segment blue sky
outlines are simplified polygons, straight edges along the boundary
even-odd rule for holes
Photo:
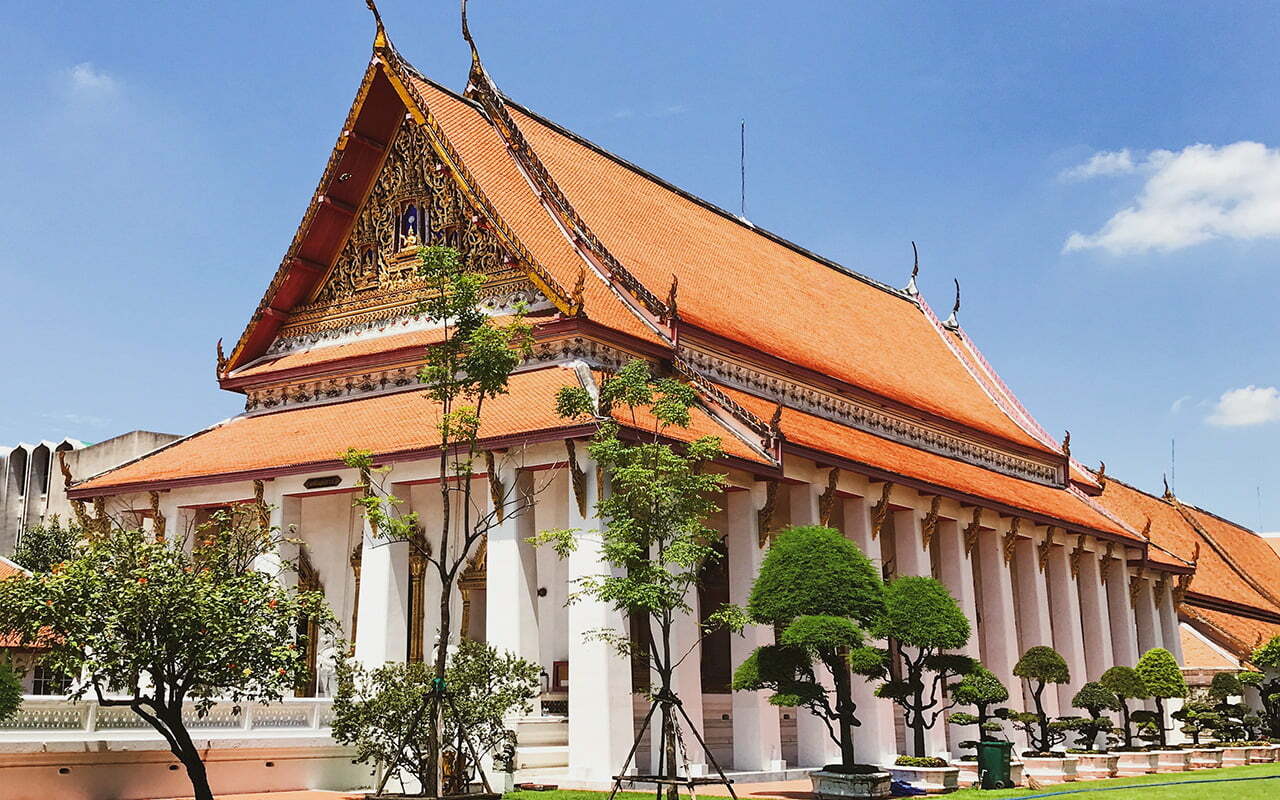
[[[738,206],[738,120],[747,120],[747,215],[757,223],[876,278],[902,285],[910,268],[910,240],[922,249],[922,290],[945,313],[956,276],[964,286],[962,321],[1004,377],[1049,430],[1072,430],[1074,454],[1146,489],[1158,490],[1176,436],[1178,495],[1256,528],[1280,528],[1280,349],[1276,348],[1280,206],[1280,67],[1274,56],[1280,21],[1270,4],[777,2],[624,3],[475,0],[471,20],[490,71],[507,94],[619,154],[726,208]],[[73,435],[92,442],[136,427],[185,433],[236,413],[241,399],[214,387],[214,343],[235,340],[284,252],[333,144],[369,55],[373,24],[362,2],[30,2],[0,1],[0,186],[0,293],[6,333],[0,355],[0,443]],[[382,13],[401,52],[438,81],[461,89],[469,65],[452,1],[382,0]]]

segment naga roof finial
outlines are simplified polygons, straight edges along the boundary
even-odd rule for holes
[[[1071,451],[1071,434],[1069,430],[1066,430],[1062,441],[1061,448],[1064,455],[1070,459]]]
[[[375,49],[386,47],[389,43],[380,13],[374,0],[366,0],[366,5],[374,17],[377,31],[374,44]]]
[[[957,279],[953,279],[955,286],[955,299],[952,310],[948,318],[943,324],[947,329],[955,330],[959,328],[958,315],[961,305],[961,298],[960,285]]]
[[[461,0],[461,22],[462,34],[470,49],[472,58],[472,62],[467,89],[474,87],[479,87],[484,80],[484,69],[480,59],[477,47],[469,29],[468,18],[468,0]]]
[[[918,250],[914,241],[911,242],[913,253],[913,267],[909,281],[904,290],[908,295],[915,296],[919,294],[917,283],[917,278],[919,270],[919,261]]]
[[[1167,474],[1162,474],[1163,490],[1163,496],[1165,499],[1169,499],[1173,497],[1173,493],[1170,488],[1168,481]]]
[[[216,375],[221,376],[225,370],[228,360],[224,353],[223,346],[223,339],[219,338],[216,344]]]

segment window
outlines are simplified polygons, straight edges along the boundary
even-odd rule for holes
[[[406,201],[401,205],[401,210],[398,217],[397,232],[397,250],[403,250],[416,247],[425,241],[425,206],[415,199]]]
[[[32,695],[64,695],[70,690],[71,678],[61,673],[55,671],[43,665],[37,665],[33,671]]]

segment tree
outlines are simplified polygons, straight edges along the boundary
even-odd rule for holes
[[[27,528],[20,537],[14,550],[13,561],[31,572],[48,572],[56,565],[73,558],[83,537],[83,532],[78,526],[72,525],[63,526],[57,515],[53,515],[47,523]]]
[[[1055,740],[1060,741],[1065,737],[1052,735],[1050,721],[1043,704],[1043,695],[1047,685],[1068,683],[1070,679],[1069,668],[1062,656],[1049,646],[1034,646],[1025,652],[1014,667],[1013,674],[1025,680],[1031,688],[1035,721],[1034,727],[1028,728],[1031,750],[1035,752],[1046,753],[1050,751]]]
[[[1200,746],[1202,735],[1219,729],[1223,718],[1221,709],[1201,698],[1188,700],[1181,708],[1169,714],[1172,718],[1182,723],[1181,732],[1190,737],[1194,746]]]
[[[435,686],[432,667],[420,662],[395,662],[370,670],[351,662],[339,665],[339,690],[334,702],[333,737],[340,743],[354,746],[357,762],[381,764],[384,774],[374,794],[381,794],[388,779],[402,771],[413,776],[423,788],[436,767],[431,758],[430,728],[421,723]],[[444,750],[453,749],[446,760],[454,766],[446,793],[462,795],[478,767],[477,759],[487,752],[505,750],[514,738],[503,722],[512,713],[528,713],[539,690],[538,667],[511,654],[502,654],[486,645],[465,638],[451,654],[446,673],[447,694],[442,709],[442,741]]]
[[[884,661],[881,653],[862,646],[863,633],[884,610],[883,586],[877,571],[864,554],[837,530],[817,525],[786,528],[777,536],[766,555],[751,592],[748,609],[752,621],[781,630],[777,644],[758,648],[734,673],[734,690],[772,690],[771,702],[776,705],[802,707],[822,719],[841,752],[840,768],[847,772],[857,767],[851,730],[859,724],[852,695],[852,676],[856,671],[874,669]],[[835,705],[814,671],[819,666],[831,674],[835,697]]]
[[[11,665],[7,663],[0,663],[0,724],[16,714],[22,702],[21,681],[18,675]]]
[[[670,433],[689,426],[697,394],[693,388],[677,379],[653,376],[647,362],[633,359],[600,385],[598,401],[583,387],[564,387],[557,397],[558,412],[567,419],[594,421],[597,429],[588,450],[607,478],[609,492],[601,492],[595,511],[603,522],[601,559],[612,570],[580,578],[569,601],[591,596],[632,617],[646,621],[649,661],[658,683],[636,741],[643,735],[655,711],[660,710],[661,764],[663,777],[674,780],[680,775],[677,754],[681,752],[678,715],[682,716],[717,770],[714,757],[707,751],[697,724],[686,716],[672,687],[676,668],[697,650],[696,644],[683,652],[673,650],[672,632],[678,617],[696,613],[689,601],[703,568],[722,557],[715,545],[720,535],[704,521],[718,510],[715,499],[723,490],[724,475],[705,469],[721,452],[719,438],[709,435],[681,445],[672,444]],[[726,605],[708,616],[701,635],[721,626],[740,631],[745,618],[740,610]],[[536,540],[550,543],[563,558],[578,546],[576,531],[560,530],[541,533]],[[632,639],[626,631],[602,630],[593,635],[610,643],[623,655],[631,655]],[[615,412],[631,423],[627,431],[644,430],[633,440],[614,419]],[[674,799],[678,786],[670,782],[667,792]]]
[[[913,756],[925,757],[925,735],[955,703],[946,701],[944,689],[949,678],[966,674],[972,669],[974,661],[967,657],[946,652],[963,647],[968,642],[971,631],[970,624],[955,600],[941,583],[931,577],[900,576],[885,587],[885,611],[876,622],[873,633],[876,637],[890,639],[901,661],[901,677],[883,682],[877,690],[877,696],[890,699],[902,709],[905,723],[912,733]]]
[[[1168,650],[1161,648],[1154,648],[1141,655],[1136,668],[1156,706],[1156,740],[1161,750],[1167,746],[1167,729],[1164,723],[1164,701],[1171,698],[1181,698],[1186,696],[1188,690],[1180,668],[1174,657]]]
[[[993,706],[1007,701],[1009,697],[1008,691],[995,674],[980,664],[975,664],[971,670],[952,687],[952,697],[955,705],[975,707],[977,714],[954,713],[948,718],[951,723],[962,726],[976,726],[978,733],[976,740],[960,742],[960,747],[967,749],[976,748],[977,742],[997,737],[1003,730],[1003,724],[997,720]]]
[[[1251,684],[1258,689],[1264,709],[1266,723],[1273,738],[1280,738],[1280,635],[1254,649],[1249,661],[1263,673],[1258,679],[1250,678]]]
[[[235,713],[246,703],[271,703],[292,692],[306,672],[305,643],[298,635],[300,621],[316,620],[326,629],[333,622],[319,593],[288,590],[275,576],[254,568],[259,557],[275,552],[281,537],[265,525],[266,509],[217,516],[188,554],[182,540],[157,541],[150,532],[112,527],[98,534],[52,571],[0,581],[0,628],[47,647],[42,663],[53,670],[81,677],[69,694],[76,700],[92,691],[100,706],[126,706],[154,728],[185,767],[197,800],[212,800],[201,753],[192,740],[183,717],[184,704],[191,702],[202,717],[218,702],[230,702]]]
[[[1134,668],[1125,666],[1114,666],[1105,671],[1100,678],[1100,683],[1116,695],[1122,720],[1121,726],[1125,750],[1135,750],[1133,742],[1134,732],[1130,710],[1127,704],[1127,700],[1140,700],[1148,698],[1150,694],[1141,676]]]
[[[1077,743],[1083,748],[1091,751],[1096,749],[1097,742],[1099,735],[1109,732],[1114,727],[1111,718],[1103,716],[1103,711],[1119,709],[1119,701],[1114,692],[1097,682],[1087,682],[1077,691],[1072,700],[1072,706],[1088,712],[1089,716],[1078,729],[1080,734]]]
[[[525,513],[533,503],[514,486],[505,487],[484,514],[473,498],[477,462],[485,455],[479,448],[480,429],[487,401],[506,393],[511,373],[532,351],[531,329],[519,307],[505,324],[499,324],[482,310],[480,292],[486,276],[469,271],[455,248],[437,246],[420,248],[418,274],[427,287],[417,310],[442,328],[441,341],[427,348],[427,362],[416,377],[426,388],[426,397],[438,404],[436,425],[439,441],[441,515],[433,537],[421,529],[417,514],[397,514],[398,500],[383,483],[388,470],[376,468],[373,453],[353,448],[344,455],[347,465],[359,471],[365,494],[358,501],[376,538],[409,543],[413,555],[432,567],[441,589],[436,624],[431,691],[422,696],[423,714],[414,716],[425,726],[426,794],[439,796],[442,698],[457,579],[499,518]]]

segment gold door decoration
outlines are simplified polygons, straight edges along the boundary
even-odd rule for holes
[[[470,270],[485,274],[488,279],[481,295],[497,303],[518,293],[523,300],[534,301],[537,291],[517,261],[506,252],[484,218],[470,206],[445,164],[437,157],[422,126],[407,123],[399,129],[383,167],[332,270],[308,302],[298,307],[280,333],[283,339],[347,326],[368,324],[410,314],[428,286],[418,275],[417,248],[422,245],[447,245],[459,249]]]
[[[460,628],[461,637],[470,638],[473,592],[478,591],[484,591],[487,583],[487,535],[478,544],[476,554],[470,559],[466,568],[459,576],[458,582],[462,597],[462,616]]]
[[[313,615],[298,619],[297,634],[304,648],[306,671],[302,681],[295,690],[296,697],[312,697],[316,695],[318,677],[317,670],[318,665],[319,633],[318,621]],[[310,561],[304,544],[299,550],[297,565],[297,588],[299,592],[325,592],[318,573]]]
[[[425,556],[419,551],[417,546],[411,543],[411,551],[409,555],[409,635],[407,660],[412,663],[422,663],[425,659],[424,633],[425,617],[425,575],[428,562]]]

